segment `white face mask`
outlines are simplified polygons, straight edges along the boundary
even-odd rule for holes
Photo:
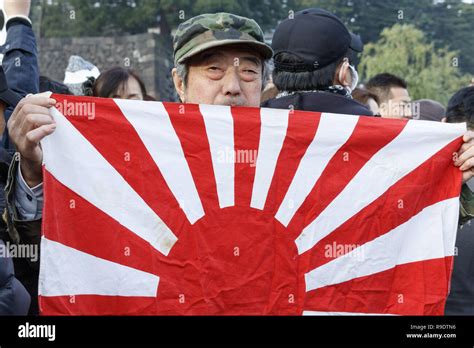
[[[359,79],[359,76],[357,70],[351,65],[349,65],[349,68],[351,72],[352,77],[350,86],[344,86],[345,89],[351,94],[353,90],[357,87]],[[343,77],[341,76],[342,72],[341,70],[339,77],[339,78],[341,82],[343,81]]]
[[[350,88],[349,93],[352,93],[356,88],[358,84],[359,80],[359,76],[357,71],[354,66],[350,65],[349,64],[350,71],[351,69],[352,77],[351,86],[345,88]]]

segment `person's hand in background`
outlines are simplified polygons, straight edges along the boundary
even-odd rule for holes
[[[8,20],[8,18],[18,16],[23,16],[28,17],[30,12],[31,4],[31,0],[4,0],[4,6],[3,10],[5,15],[5,20]]]

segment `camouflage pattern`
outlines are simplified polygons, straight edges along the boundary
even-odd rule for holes
[[[175,33],[173,43],[175,63],[182,63],[188,58],[209,48],[230,44],[245,44],[252,47],[261,54],[264,59],[272,58],[273,52],[270,46],[265,43],[263,31],[254,20],[228,13],[216,13],[214,14],[205,14],[194,17],[181,24]]]

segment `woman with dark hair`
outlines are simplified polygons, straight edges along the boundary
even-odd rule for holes
[[[92,88],[92,95],[95,97],[111,98],[126,99],[143,100],[147,94],[145,86],[143,82],[138,75],[131,70],[120,67],[114,67],[102,73],[95,82]]]

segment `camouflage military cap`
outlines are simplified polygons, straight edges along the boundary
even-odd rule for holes
[[[184,62],[188,58],[206,50],[210,48],[231,44],[244,44],[254,48],[265,59],[271,58],[273,54],[271,47],[265,43],[262,29],[259,26],[254,20],[228,13],[216,13],[214,14],[203,14],[192,18],[180,24],[174,36],[173,44],[175,64]]]

